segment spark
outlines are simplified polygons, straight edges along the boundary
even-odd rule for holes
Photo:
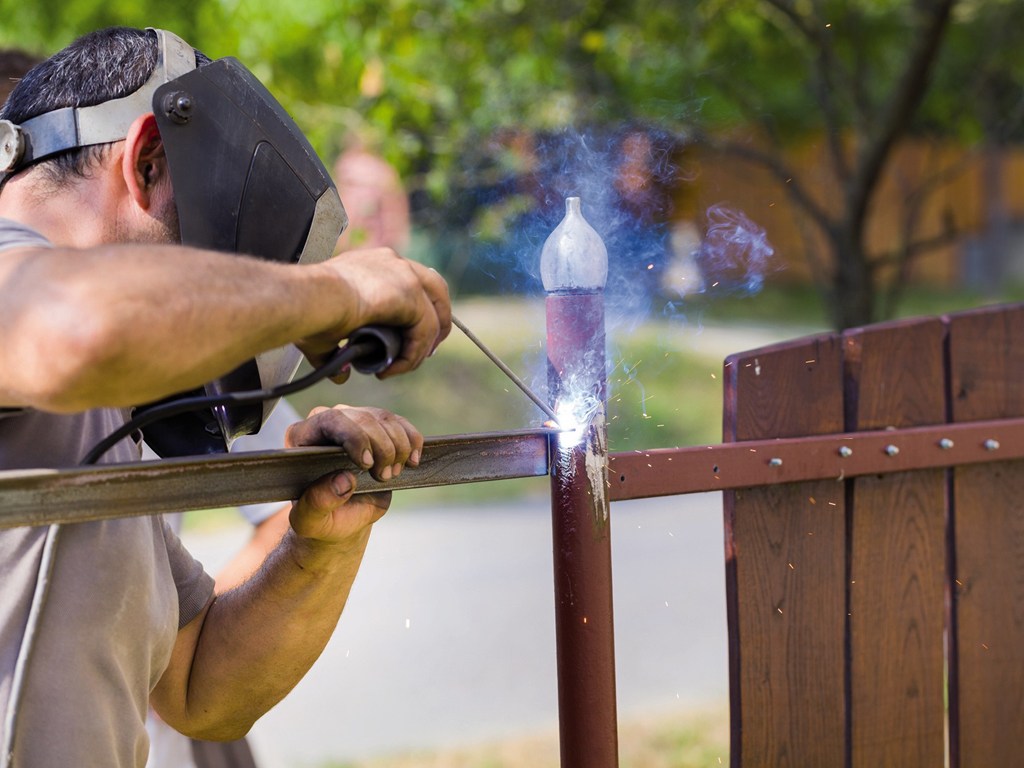
[[[565,446],[572,447],[582,442],[586,435],[591,421],[600,408],[600,402],[597,397],[591,394],[587,394],[560,401],[556,406],[557,423],[563,431],[559,436],[559,441]]]

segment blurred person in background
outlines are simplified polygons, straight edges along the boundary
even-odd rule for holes
[[[345,251],[354,248],[389,247],[401,253],[408,247],[410,238],[410,210],[408,197],[398,172],[393,165],[372,148],[364,132],[351,131],[346,139],[345,147],[334,164],[333,177],[349,218],[349,225],[338,240],[337,251]]]

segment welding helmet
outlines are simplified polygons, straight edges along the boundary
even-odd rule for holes
[[[148,81],[131,95],[88,107],[59,109],[27,120],[20,126],[0,120],[0,180],[38,161],[65,150],[124,139],[130,126],[138,116],[152,111],[160,130],[177,207],[182,245],[251,255],[287,263],[314,263],[328,258],[348,221],[331,176],[293,119],[250,71],[234,58],[224,58],[197,68],[194,49],[169,31],[155,30],[158,42],[158,61]],[[145,429],[145,440],[161,456],[224,452],[237,437],[257,432],[277,402],[269,399],[261,404],[220,406],[159,421]],[[262,389],[290,381],[303,357],[297,348],[290,345],[265,352],[203,388],[208,395]]]

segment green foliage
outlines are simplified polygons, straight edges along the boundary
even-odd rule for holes
[[[785,135],[812,130],[821,119],[815,89],[833,86],[832,97],[850,125],[865,103],[875,103],[890,91],[915,20],[915,4],[891,0],[826,0],[812,4],[773,3],[762,0],[575,0],[563,3],[527,3],[522,0],[427,0],[312,0],[284,4],[271,0],[185,0],[173,4],[117,0],[0,0],[4,21],[0,43],[48,53],[88,30],[113,24],[171,27],[212,56],[236,55],[256,71],[301,119],[321,152],[333,156],[345,131],[368,124],[377,132],[389,157],[407,174],[438,168],[450,187],[468,140],[508,127],[537,130],[646,118],[682,130],[693,121],[712,125],[750,120],[752,110]],[[969,136],[977,132],[979,100],[1010,100],[1024,79],[1024,50],[1013,40],[1024,13],[1018,0],[963,0],[921,125]],[[815,35],[828,36],[834,54],[826,82],[818,82]],[[989,90],[961,87],[977,72]]]
[[[1024,80],[1024,52],[1017,39],[1024,20],[1024,5],[1017,0],[971,0],[960,5],[931,88],[919,121],[920,130],[959,138],[968,143],[987,141],[998,143],[1024,141],[1024,102],[1021,97]]]
[[[519,183],[530,174],[530,152],[511,149],[513,137],[600,132],[640,123],[680,139],[754,126],[781,145],[826,129],[838,147],[864,148],[891,112],[888,100],[900,82],[908,50],[920,36],[923,14],[938,4],[889,0],[572,0],[557,3],[517,0],[313,0],[286,4],[271,0],[189,0],[159,4],[146,0],[0,0],[0,43],[48,53],[95,27],[114,23],[172,28],[213,57],[237,56],[259,75],[295,116],[325,160],[332,161],[350,132],[361,133],[397,166],[412,197],[415,223],[432,263],[445,271],[456,290],[485,287],[465,266],[478,264],[482,249],[509,239],[524,215],[544,205],[540,194],[524,194]],[[906,129],[967,141],[1019,141],[1024,135],[1024,48],[1014,39],[1024,20],[1024,4],[1017,0],[958,0],[922,105]],[[857,221],[833,226],[827,234],[861,226]],[[498,273],[486,285],[506,285]]]
[[[485,135],[500,127],[551,128],[578,121],[607,120],[607,108],[637,112],[636,106],[654,99],[662,112],[677,99],[681,60],[672,31],[685,29],[674,5],[648,1],[634,4],[590,1],[561,4],[531,4],[516,0],[495,3],[483,0],[415,2],[400,0],[331,2],[319,0],[284,5],[270,0],[192,0],[171,5],[121,0],[42,0],[29,4],[3,0],[4,27],[0,32],[0,43],[50,52],[90,29],[113,24],[169,27],[212,56],[234,55],[248,64],[301,120],[322,153],[333,154],[344,131],[366,124],[384,138],[386,151],[407,175],[416,167],[454,169],[468,137]]]
[[[816,4],[793,3],[793,18],[766,0],[636,0],[575,0],[565,3],[477,0],[412,2],[408,0],[313,0],[284,4],[269,0],[185,0],[176,4],[115,0],[0,0],[4,21],[0,43],[48,53],[90,29],[112,24],[171,27],[213,57],[236,55],[257,72],[299,118],[324,156],[334,156],[346,131],[371,125],[388,155],[408,178],[423,173],[422,185],[441,194],[459,183],[460,159],[471,143],[502,128],[539,130],[643,119],[684,130],[691,122],[714,125],[750,121],[752,111],[785,136],[820,126],[817,89],[830,87],[838,109],[852,126],[859,110],[888,93],[914,24],[915,4],[891,0],[825,0]],[[963,1],[921,126],[968,136],[977,134],[979,99],[1007,100],[1020,91],[1024,54],[1012,38],[1021,21],[1021,4],[1015,0]],[[834,54],[827,82],[819,82],[814,35],[828,35]],[[981,70],[989,90],[962,88],[964,76]]]

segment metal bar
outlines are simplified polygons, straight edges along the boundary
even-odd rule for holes
[[[858,476],[1001,461],[1024,458],[1024,418],[997,420],[768,440],[760,440],[682,448],[613,453],[609,458],[609,497],[613,501],[762,486],[819,479],[841,480]]]
[[[618,765],[618,755],[609,509],[607,486],[607,450],[604,403],[604,314],[602,293],[585,294],[552,294],[547,297],[549,397],[562,408],[580,398],[593,402],[596,409],[577,432],[563,433],[556,440],[557,452],[553,457],[551,479],[561,768],[613,768]]]
[[[609,454],[609,501],[615,501],[760,486],[817,479],[842,479],[864,475],[1024,459],[1024,418],[875,431],[616,453]],[[295,498],[310,481],[327,473],[355,468],[338,448],[307,448],[61,470],[0,470],[0,528],[101,519]],[[359,474],[359,492],[404,489],[548,474],[547,444],[552,430],[427,438],[421,467],[406,469],[398,479],[380,484],[365,474]]]
[[[492,480],[548,475],[550,429],[517,432],[427,437],[419,467],[406,467],[397,479],[380,483],[355,467],[341,449],[330,446],[123,464],[110,464],[71,470],[13,470],[0,472],[0,528],[78,522],[271,501],[295,499],[308,484],[327,474],[345,470],[356,472],[359,493],[427,487]]]

